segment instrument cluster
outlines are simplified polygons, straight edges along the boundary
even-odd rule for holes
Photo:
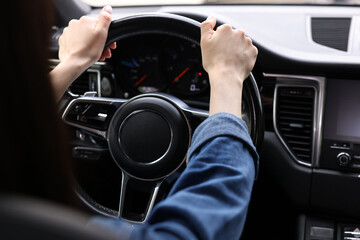
[[[188,98],[209,97],[209,79],[208,75],[202,66],[201,53],[200,46],[197,44],[185,39],[177,37],[157,34],[146,34],[138,36],[128,37],[117,42],[117,48],[112,53],[112,58],[108,61],[113,69],[116,83],[122,90],[124,96],[115,96],[129,98],[143,93],[160,92],[164,92],[175,95],[181,98]]]

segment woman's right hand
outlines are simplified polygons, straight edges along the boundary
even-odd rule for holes
[[[241,79],[245,80],[254,66],[257,54],[257,48],[252,44],[252,40],[248,37],[245,36],[245,32],[242,30],[233,30],[231,26],[227,24],[219,26],[215,32],[214,29],[216,22],[215,17],[211,16],[201,24],[201,43],[203,67],[209,74],[221,70],[233,71],[238,74]]]
[[[202,61],[204,69],[208,72],[210,80],[211,91],[210,98],[210,115],[220,112],[229,112],[241,118],[241,102],[243,81],[247,78],[255,63],[258,51],[252,43],[251,39],[245,36],[244,30],[233,30],[230,25],[225,24],[219,27],[214,31],[216,21],[215,17],[210,17],[201,24],[201,43]]]

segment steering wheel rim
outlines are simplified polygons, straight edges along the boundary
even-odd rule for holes
[[[122,174],[122,178],[119,207],[118,211],[105,207],[98,203],[80,186],[77,187],[76,191],[81,200],[92,209],[101,214],[113,217],[123,218],[129,221],[140,223],[145,222],[155,202],[158,191],[160,186],[164,180],[183,166],[186,158],[186,151],[184,152],[184,146],[189,147],[191,136],[190,118],[205,119],[208,113],[202,110],[192,108],[188,106],[181,100],[171,95],[163,94],[143,94],[129,100],[122,100],[106,99],[90,97],[81,97],[70,102],[63,114],[63,118],[67,124],[106,138],[109,144],[109,150],[113,159],[121,170]],[[172,168],[152,176],[146,173],[148,163],[141,162],[138,157],[130,157],[126,154],[119,153],[125,150],[121,148],[120,133],[123,125],[127,126],[124,119],[128,119],[133,113],[138,114],[158,115],[154,118],[163,118],[166,123],[174,121],[185,126],[176,132],[188,132],[190,136],[183,136],[182,149],[176,149],[171,158],[179,151],[182,154]],[[146,14],[136,15],[113,21],[110,26],[107,40],[105,46],[117,41],[141,34],[164,34],[169,35],[187,40],[199,45],[200,43],[200,23],[191,19],[177,15],[160,13],[162,14]],[[255,146],[259,150],[261,146],[264,132],[264,126],[262,109],[260,95],[254,78],[252,74],[244,81],[243,98],[248,105],[251,124],[247,124],[249,129],[249,133]],[[77,122],[71,117],[77,107],[84,105],[84,103],[98,105],[115,106],[111,120],[105,131],[87,126]],[[125,213],[126,203],[125,205],[127,190],[132,187],[137,188],[141,186],[142,190],[148,191],[149,200],[143,213],[138,216],[130,215]],[[166,117],[168,111],[172,111],[175,115],[179,115],[181,119],[173,120],[172,116]],[[154,106],[144,105],[144,103],[150,100],[156,102]],[[135,170],[143,165],[145,166],[142,172]],[[169,125],[171,134],[174,131],[175,127]],[[154,162],[158,163],[156,158],[154,161],[150,161],[150,165]],[[169,164],[172,159],[163,162]],[[137,155],[132,151],[130,155]],[[170,142],[169,145],[168,149],[172,147]],[[142,112],[146,108],[147,113]],[[135,166],[129,166],[126,164],[132,164]],[[111,134],[118,131],[118,134]],[[136,106],[128,107],[132,104]],[[148,107],[151,113],[148,113]],[[118,161],[119,158],[124,160]]]

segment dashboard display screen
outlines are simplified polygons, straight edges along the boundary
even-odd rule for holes
[[[329,80],[327,87],[327,94],[324,124],[324,138],[348,141],[360,141],[360,81],[348,80]]]

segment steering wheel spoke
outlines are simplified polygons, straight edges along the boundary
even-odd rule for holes
[[[139,223],[145,222],[151,211],[155,203],[162,180],[152,181],[145,181],[137,179],[129,175],[123,171],[122,174],[122,179],[120,196],[119,209],[118,211],[119,215],[118,217],[134,222]]]

